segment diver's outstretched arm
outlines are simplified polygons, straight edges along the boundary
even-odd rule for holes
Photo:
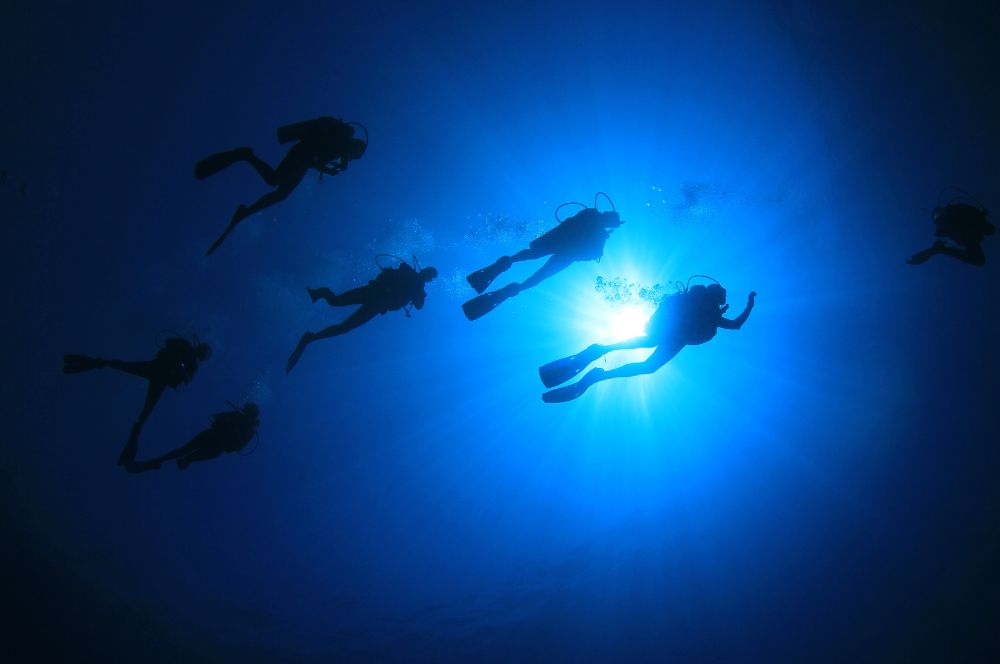
[[[748,297],[747,305],[742,313],[735,319],[720,318],[718,327],[723,329],[736,330],[741,328],[748,318],[754,306],[755,302],[756,292],[751,292]]]

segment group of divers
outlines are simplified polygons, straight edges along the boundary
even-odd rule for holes
[[[754,308],[756,293],[751,291],[741,314],[727,319],[727,290],[711,277],[712,284],[683,285],[661,300],[641,336],[606,345],[594,344],[575,354],[539,367],[540,380],[549,390],[541,396],[546,403],[567,402],[577,398],[598,381],[655,373],[687,345],[702,345],[715,337],[718,329],[739,330]],[[165,389],[188,384],[212,352],[209,344],[176,337],[168,338],[151,361],[110,360],[82,355],[64,355],[64,373],[77,373],[108,367],[148,380],[146,399],[117,462],[131,473],[159,469],[163,463],[174,459],[181,470],[193,462],[216,458],[223,453],[241,452],[256,436],[261,411],[253,401],[213,415],[211,425],[182,446],[158,457],[138,461],[138,444],[142,428]],[[528,247],[466,276],[477,296],[461,305],[469,321],[480,318],[508,300],[577,262],[601,259],[610,234],[624,223],[607,194],[597,193],[593,206],[567,202],[555,210],[558,225],[529,243]],[[239,205],[223,233],[210,246],[205,255],[211,255],[244,219],[288,197],[311,169],[332,176],[346,171],[349,162],[362,158],[369,142],[364,125],[327,116],[278,128],[278,142],[293,144],[275,169],[245,147],[214,154],[198,162],[193,172],[199,181],[240,162],[249,163],[272,190],[250,205]],[[321,331],[304,333],[287,361],[286,372],[291,371],[309,345],[318,340],[342,335],[389,311],[422,309],[426,299],[425,285],[439,274],[434,267],[421,268],[414,256],[413,265],[399,258],[396,266],[383,267],[368,284],[338,294],[325,287],[306,289],[312,301],[322,300],[333,307],[358,307],[344,320]],[[979,267],[986,264],[981,242],[996,231],[984,207],[953,201],[932,211],[938,240],[906,261],[920,265],[939,253]],[[647,359],[608,370],[593,367],[574,383],[565,385],[596,361],[615,350],[653,348]],[[494,290],[488,290],[493,282],[516,262],[547,258],[544,264],[523,282],[513,282]],[[570,204],[583,209],[560,221],[559,210]],[[610,211],[597,209],[602,195],[610,205]],[[355,136],[356,128],[364,132],[364,139]]]

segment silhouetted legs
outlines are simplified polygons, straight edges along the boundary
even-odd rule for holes
[[[981,246],[978,242],[958,247],[952,246],[939,239],[929,248],[915,254],[905,262],[915,265],[925,262],[935,255],[944,254],[973,265],[980,266],[985,265],[986,258]]]
[[[279,185],[280,181],[275,170],[268,164],[251,152],[243,159],[255,169],[263,180],[269,185],[275,187]]]
[[[609,371],[602,370],[602,375],[591,383],[613,378],[626,377],[653,373],[670,361],[686,345],[679,342],[674,342],[659,345],[646,359],[640,362],[627,364]],[[644,345],[627,345],[617,349],[647,347]]]
[[[363,303],[362,306],[341,323],[330,326],[316,333],[306,332],[301,338],[296,348],[290,356],[286,365],[286,373],[291,371],[308,345],[315,341],[344,334],[364,324],[383,312]],[[336,304],[332,306],[344,306]],[[336,299],[335,295],[332,299]]]
[[[191,463],[215,458],[222,454],[223,448],[215,442],[215,436],[219,434],[210,429],[200,433],[183,446],[142,464],[144,470],[159,468],[162,463],[173,459],[177,459],[178,468],[184,469]]]
[[[306,333],[311,337],[310,341],[318,340],[332,337],[344,334],[362,325],[381,313],[380,311],[372,307],[362,306],[341,323],[330,326],[316,333],[312,334]]]
[[[142,428],[166,387],[163,383],[151,379],[147,391],[145,402],[137,420],[131,428],[129,437],[118,459],[118,465],[125,465],[134,461],[138,450],[138,441]]]
[[[572,258],[556,252],[543,265],[542,267],[529,277],[519,284],[519,292],[537,285],[549,277],[553,276],[567,267],[575,261]],[[525,250],[511,257],[513,261],[522,260],[528,259],[519,259],[516,257],[530,250]]]
[[[118,459],[118,465],[125,465],[134,461],[137,454],[138,441],[142,427],[150,415],[167,386],[157,379],[155,362],[150,361],[138,362],[129,362],[117,360],[106,360],[104,366],[147,379],[149,383],[144,404],[136,422],[132,426],[129,437]]]
[[[500,289],[482,294],[462,304],[463,312],[470,321],[478,319],[491,311],[508,299],[527,289],[535,286],[569,266],[575,260],[571,257],[558,253],[552,255],[541,268],[521,283],[513,282]],[[492,265],[468,276],[467,279],[477,292],[483,291],[494,278],[509,267],[511,263],[539,258],[548,255],[548,252],[529,248],[509,257],[503,257]]]
[[[577,383],[545,392],[542,396],[543,401],[550,403],[566,402],[581,396],[592,384],[605,380],[653,373],[670,361],[686,345],[681,341],[660,342],[652,353],[642,362],[631,363],[609,371],[599,368],[592,369]],[[597,357],[602,356],[610,351],[646,347],[652,345],[653,340],[645,336],[606,346],[598,346],[597,350],[602,352]]]
[[[323,287],[316,289],[306,289],[314,303],[319,299],[323,300],[328,304],[335,307],[355,305],[362,305],[370,299],[370,285],[365,285],[345,292],[338,295],[332,292],[329,288]]]
[[[592,363],[612,351],[637,348],[652,348],[658,344],[655,340],[647,336],[640,336],[614,344],[608,345],[593,344],[585,349],[574,355],[559,359],[539,367],[539,376],[545,386],[551,388],[570,380],[578,375]]]
[[[267,163],[251,153],[240,158],[252,166],[266,183],[277,188],[273,191],[268,193],[249,206],[239,205],[236,209],[227,228],[208,250],[205,255],[211,255],[239,223],[246,218],[287,198],[296,188],[312,165],[312,159],[300,142],[292,147],[276,169],[272,169]]]
[[[131,428],[129,437],[118,459],[119,465],[126,465],[133,462],[137,453],[138,440],[143,425],[150,415],[166,387],[159,377],[158,367],[156,361],[132,361],[108,360],[80,355],[66,355],[64,359],[64,373],[78,373],[100,368],[110,368],[145,379],[149,382],[145,402],[136,421]]]

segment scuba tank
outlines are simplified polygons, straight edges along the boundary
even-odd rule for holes
[[[338,129],[342,131],[345,139],[353,137],[355,131],[347,124],[329,115],[317,118],[282,126],[277,129],[277,138],[280,145],[292,142],[306,140],[322,134],[331,134]]]

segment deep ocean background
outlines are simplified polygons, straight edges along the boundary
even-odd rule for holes
[[[1000,210],[1000,8],[994,3],[775,2],[619,3],[23,3],[5,8],[0,23],[0,167],[9,173],[0,193],[6,314],[2,486],[5,651],[13,656],[146,661],[956,661],[1000,656],[998,333],[1000,239],[987,239],[984,269],[941,257],[915,268],[903,260],[934,240],[930,214],[944,186],[958,186]],[[602,383],[571,404],[543,404],[537,366],[612,336],[616,310],[595,288],[596,277],[666,284],[708,273],[727,286],[734,316],[754,289],[758,305],[742,330],[685,350],[655,375]],[[142,434],[141,457],[185,443],[231,400],[256,399],[263,411],[257,453],[135,476],[114,464],[144,397],[144,382],[111,370],[64,377],[62,353],[150,359],[165,331],[198,335],[216,350],[189,387],[165,394]],[[197,158],[244,144],[275,164],[285,152],[273,137],[276,126],[325,114],[363,122],[372,134],[368,153],[335,179],[308,177],[290,199],[244,222],[210,259],[202,256],[239,202],[248,203],[267,190],[248,166],[237,166],[201,183],[190,175]],[[471,324],[459,304],[473,294],[462,277],[549,229],[558,203],[590,200],[607,191],[627,223],[611,236],[602,262],[575,265]],[[310,304],[305,286],[354,287],[373,277],[378,252],[412,255],[440,270],[423,311],[380,317],[348,335],[312,345],[289,376],[283,364],[301,334],[342,319],[348,312]],[[522,280],[536,263],[510,270]]]

